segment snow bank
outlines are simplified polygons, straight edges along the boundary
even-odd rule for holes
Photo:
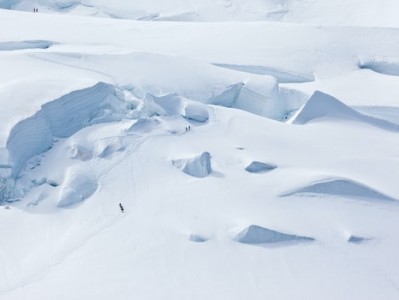
[[[73,168],[69,168],[66,173],[65,179],[61,187],[58,200],[58,207],[66,207],[81,202],[92,195],[97,189],[97,184],[96,180],[89,175],[81,172],[80,170]]]
[[[46,49],[50,48],[53,44],[54,43],[50,41],[40,40],[29,40],[27,41],[20,41],[4,42],[0,43],[0,51],[10,51],[28,49]]]
[[[286,193],[280,196],[307,195],[328,195],[348,197],[353,198],[357,198],[372,199],[393,201],[395,199],[380,192],[375,190],[368,186],[348,179],[329,179],[319,182],[312,183],[306,186]]]
[[[362,114],[346,105],[330,95],[317,91],[316,91],[294,117],[292,123],[295,124],[305,124],[315,120],[326,119],[336,119],[363,122],[373,126],[392,131],[398,131],[399,127],[398,125],[385,120]]]
[[[262,173],[270,171],[276,168],[277,168],[277,166],[273,164],[269,164],[257,161],[254,161],[246,167],[245,170],[251,173]]]
[[[314,239],[310,237],[295,235],[287,234],[276,231],[266,228],[261,227],[256,225],[251,225],[242,231],[236,236],[235,240],[241,243],[250,244],[277,243],[281,242],[294,241],[313,241]]]
[[[13,175],[17,176],[20,171],[28,160],[32,157],[41,153],[51,148],[55,138],[65,138],[70,136],[84,127],[93,124],[104,122],[117,121],[130,116],[130,112],[126,109],[127,105],[126,102],[118,98],[117,91],[114,86],[101,82],[89,88],[73,92],[51,102],[44,104],[41,109],[35,115],[24,120],[16,124],[11,131],[7,143],[7,149],[9,153],[9,160],[13,167]]]
[[[208,175],[212,172],[211,163],[211,157],[210,153],[206,152],[203,152],[203,153],[195,156],[195,157],[188,159],[183,159],[172,161],[172,164],[177,167],[181,169],[185,173],[192,176],[200,178],[206,177]]]

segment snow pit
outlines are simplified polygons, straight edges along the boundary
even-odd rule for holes
[[[287,234],[265,228],[255,225],[251,225],[243,230],[236,236],[235,240],[241,243],[250,244],[264,244],[285,242],[292,241],[313,241],[314,239],[310,237],[295,235]]]
[[[357,182],[347,179],[328,179],[323,181],[312,183],[306,186],[284,194],[280,196],[305,195],[303,196],[310,195],[340,196],[359,199],[371,199],[391,201],[396,200],[367,186]]]
[[[254,161],[246,167],[245,170],[251,173],[264,173],[272,170],[276,168],[277,168],[277,166],[272,164],[269,164],[257,161]]]
[[[96,181],[93,177],[88,174],[83,173],[79,170],[74,168],[69,168],[66,173],[66,177],[63,183],[59,194],[58,203],[58,207],[67,207],[77,203],[81,202],[91,196],[96,190],[98,185]]]
[[[172,164],[179,168],[185,173],[192,176],[200,178],[206,177],[208,175],[212,172],[211,163],[211,156],[209,152],[203,152],[203,153],[195,156],[195,157],[188,159],[183,159],[172,161]]]

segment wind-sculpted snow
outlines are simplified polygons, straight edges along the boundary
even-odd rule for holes
[[[211,163],[211,157],[210,153],[206,152],[204,152],[192,158],[175,160],[171,163],[180,169],[185,173],[194,177],[202,178],[207,176],[212,172]]]
[[[300,83],[314,81],[314,77],[313,74],[302,74],[287,70],[276,68],[264,66],[242,65],[220,64],[214,64],[214,65],[225,68],[244,72],[262,75],[267,75],[275,77],[278,83]]]
[[[282,197],[291,196],[336,196],[349,198],[356,199],[375,200],[394,201],[395,199],[366,185],[360,183],[352,180],[346,179],[327,179],[322,181],[311,183],[303,187],[288,192],[281,195]]]
[[[46,49],[50,48],[53,44],[53,42],[42,40],[28,40],[26,41],[5,42],[0,42],[0,51],[11,51],[29,49]]]
[[[97,187],[97,181],[89,174],[82,173],[80,169],[69,168],[66,172],[65,179],[61,187],[58,202],[58,207],[67,207],[77,203],[81,202],[92,195],[96,191]]]
[[[240,243],[251,244],[266,244],[286,242],[290,242],[295,241],[293,242],[308,241],[314,241],[314,238],[304,236],[288,234],[280,232],[259,226],[255,225],[251,225],[245,229],[238,234],[235,239]]]
[[[252,161],[245,169],[245,170],[251,173],[263,173],[276,169],[277,167],[276,165],[272,164],[265,163],[257,161]]]
[[[376,127],[392,131],[399,131],[399,125],[390,122],[385,120],[362,114],[346,105],[330,95],[317,91],[316,91],[294,117],[292,124],[306,124],[310,122],[316,121],[333,119],[363,122]]]
[[[385,57],[372,57],[374,58],[365,59],[361,59],[359,62],[359,67],[363,69],[369,69],[375,72],[387,75],[399,76],[399,58],[394,59]]]
[[[124,101],[118,98],[116,88],[110,85],[103,83],[99,83],[93,87],[71,93],[53,101],[45,104],[35,115],[24,120],[15,125],[11,131],[7,143],[7,149],[9,153],[9,159],[13,169],[13,175],[17,176],[20,171],[29,159],[51,148],[56,138],[65,138],[70,136],[79,130],[86,126],[103,122],[117,121],[129,116],[130,111],[126,109],[127,105]]]

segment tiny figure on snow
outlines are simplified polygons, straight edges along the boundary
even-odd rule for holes
[[[122,214],[124,212],[124,208],[122,204],[120,203],[119,202],[119,207],[120,207]]]

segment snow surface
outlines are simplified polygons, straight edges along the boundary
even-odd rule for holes
[[[396,0],[308,0],[169,0],[128,1],[82,0],[0,0],[0,235],[0,299],[205,299],[399,299],[398,225],[399,127],[399,22],[397,16],[399,5]]]

